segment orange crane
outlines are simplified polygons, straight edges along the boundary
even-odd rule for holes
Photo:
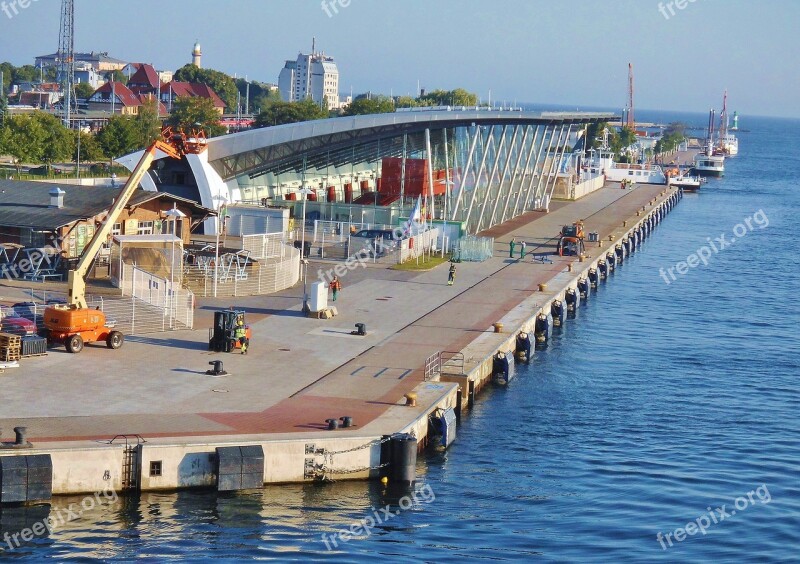
[[[79,353],[87,342],[105,341],[108,348],[117,349],[122,346],[124,338],[122,333],[107,325],[104,313],[98,309],[88,309],[85,294],[85,277],[102,245],[106,242],[111,230],[155,158],[158,150],[170,157],[179,159],[186,154],[202,152],[207,147],[204,132],[193,132],[189,138],[181,131],[174,131],[170,128],[165,128],[162,132],[162,139],[156,140],[147,148],[115,200],[102,225],[98,228],[90,242],[84,250],[74,270],[69,271],[67,303],[48,306],[44,313],[44,322],[47,334],[48,344],[63,343],[70,353]]]

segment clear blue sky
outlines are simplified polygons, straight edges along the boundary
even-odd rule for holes
[[[194,40],[202,42],[204,67],[274,83],[284,60],[311,49],[311,38],[316,35],[318,48],[334,56],[339,66],[341,92],[415,93],[418,80],[425,89],[464,87],[486,99],[491,88],[493,100],[623,108],[626,98],[628,61],[636,68],[636,107],[704,112],[710,107],[720,108],[723,89],[729,89],[729,109],[748,115],[800,116],[800,0],[680,0],[683,9],[655,0],[591,1],[559,0],[394,0],[327,0],[330,18],[318,0],[76,0],[76,50],[106,51],[122,60],[151,62],[159,69],[176,69],[189,61]],[[19,65],[33,62],[35,55],[57,51],[60,0],[34,0],[10,19],[0,10],[0,59]]]

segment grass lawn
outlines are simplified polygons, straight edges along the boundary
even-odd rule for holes
[[[417,259],[411,259],[401,264],[392,266],[391,268],[396,270],[411,271],[424,271],[432,269],[441,264],[449,261],[451,257],[448,253],[443,257],[439,255],[420,257],[418,262]]]

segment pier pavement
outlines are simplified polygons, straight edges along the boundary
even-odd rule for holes
[[[447,286],[447,265],[422,273],[393,270],[378,264],[352,271],[342,278],[344,287],[336,304],[340,315],[330,320],[309,319],[301,315],[302,286],[269,296],[200,300],[194,330],[128,337],[123,347],[115,352],[94,344],[74,356],[57,347],[46,356],[23,360],[20,367],[1,374],[0,436],[9,441],[13,426],[27,426],[29,439],[40,449],[92,444],[122,434],[135,434],[166,444],[183,444],[206,436],[219,441],[254,435],[288,439],[323,435],[326,419],[353,416],[358,434],[378,435],[397,432],[426,410],[424,389],[417,408],[396,409],[403,404],[403,395],[422,384],[424,360],[436,351],[459,351],[492,330],[491,325],[531,296],[540,285],[560,274],[575,257],[550,256],[552,263],[534,262],[534,254],[553,251],[561,226],[583,218],[587,232],[597,231],[603,239],[664,190],[663,186],[639,185],[628,191],[609,185],[575,202],[553,202],[549,212],[530,212],[483,233],[495,238],[495,257],[481,263],[459,263],[455,286]],[[246,310],[254,336],[248,355],[211,353],[207,350],[208,328],[214,310],[231,306]],[[527,257],[509,258],[509,240],[527,241]],[[222,359],[229,374],[220,378],[207,375],[208,361]],[[311,261],[308,278],[312,281],[333,263]],[[361,338],[350,334],[356,322],[366,323],[368,335]],[[436,397],[437,383],[428,383],[431,398]],[[9,299],[13,289],[3,288],[4,298]]]

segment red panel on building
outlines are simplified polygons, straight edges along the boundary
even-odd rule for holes
[[[404,190],[404,196],[409,197],[431,194],[428,175],[428,159],[406,159]],[[382,168],[381,181],[378,185],[380,193],[400,195],[403,175],[402,164],[402,158],[392,157],[382,158]],[[435,195],[443,195],[447,189],[444,180],[447,173],[443,170],[434,170],[433,174]]]

